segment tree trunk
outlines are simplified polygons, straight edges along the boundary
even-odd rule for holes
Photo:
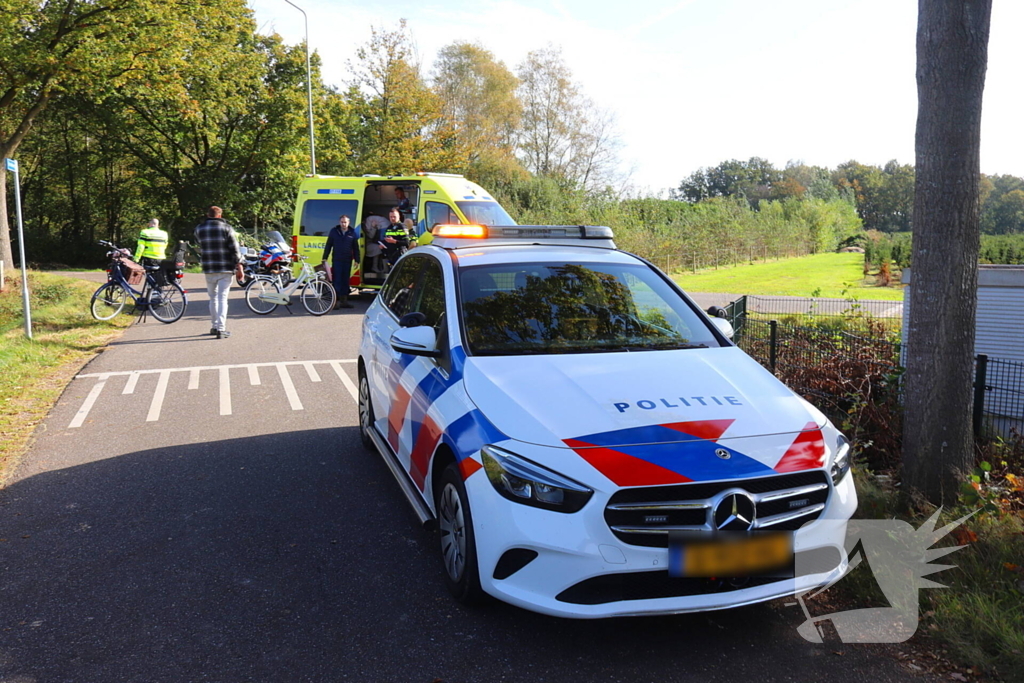
[[[12,272],[15,265],[13,257],[12,243],[9,230],[8,201],[7,183],[8,183],[6,167],[2,158],[0,158],[0,261],[3,261],[5,269]]]
[[[971,429],[971,408],[979,233],[980,128],[992,0],[919,0],[917,47],[917,78],[919,102],[916,136],[916,172],[913,229],[913,273],[910,291],[910,319],[905,342],[907,346],[904,400],[905,407],[903,469],[904,491],[919,493],[932,502],[947,504],[956,500],[960,478],[973,464],[973,437]]]

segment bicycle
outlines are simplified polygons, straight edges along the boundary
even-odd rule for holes
[[[145,266],[145,278],[141,292],[135,289],[124,276],[122,265],[129,260],[126,251],[107,241],[100,241],[99,244],[109,249],[106,256],[112,260],[108,266],[108,281],[99,287],[93,295],[90,304],[90,311],[96,320],[109,320],[121,313],[130,299],[134,303],[135,311],[144,317],[150,312],[156,320],[166,324],[175,322],[183,316],[187,303],[187,297],[183,289],[175,282],[159,284],[153,274],[162,266]]]
[[[291,306],[291,295],[301,288],[300,300],[306,311],[315,316],[324,315],[333,308],[336,300],[336,294],[331,284],[327,281],[324,273],[314,271],[309,265],[305,256],[293,255],[293,259],[302,261],[300,274],[283,290],[276,277],[270,276],[258,276],[247,285],[245,291],[245,301],[250,310],[259,315],[266,315],[272,312],[280,305]]]

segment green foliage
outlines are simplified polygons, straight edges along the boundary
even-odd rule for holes
[[[496,60],[493,54],[481,45],[456,41],[440,50],[434,66],[433,88],[440,98],[442,105],[441,116],[455,129],[457,140],[468,150],[470,161],[474,162],[484,157],[514,159],[514,145],[522,114],[522,106],[516,95],[518,80],[501,61]]]
[[[163,69],[139,88],[132,81],[115,90],[95,89],[63,93],[39,122],[39,134],[26,140],[22,155],[26,218],[30,230],[28,243],[33,261],[60,264],[95,261],[95,241],[103,237],[129,248],[147,217],[160,217],[174,239],[187,238],[207,205],[219,204],[232,222],[260,228],[282,227],[294,201],[294,186],[308,160],[305,96],[306,67],[303,47],[286,47],[277,36],[255,35],[250,9],[240,0],[216,0],[178,18],[164,27],[180,39],[174,50],[166,49],[155,68]],[[324,129],[335,136],[348,115],[340,96],[315,88],[322,105],[319,114]],[[347,157],[347,144],[342,140],[327,148],[325,157],[331,163]]]
[[[895,233],[890,235],[876,235],[874,239],[868,239],[865,243],[865,263],[872,267],[878,267],[886,261],[899,268],[911,267],[912,243],[912,233]],[[982,234],[979,263],[1017,265],[1024,264],[1024,234],[1004,235],[990,235]]]
[[[751,157],[748,161],[730,160],[711,168],[702,168],[692,174],[685,180],[672,193],[673,198],[685,201],[695,202],[718,197],[740,196],[749,200],[753,206],[757,206],[759,202],[772,196],[773,185],[780,183],[784,180],[783,174],[768,161],[759,157]]]
[[[33,340],[24,335],[20,273],[8,278],[5,289],[0,294],[0,438],[0,485],[13,469],[33,430],[43,419],[77,369],[133,320],[126,315],[108,322],[94,321],[89,311],[89,301],[97,284],[38,272],[28,271],[33,327]]]
[[[900,164],[893,159],[883,167],[865,165],[852,161],[839,165],[832,175],[833,184],[842,192],[850,192],[855,200],[858,212],[864,222],[865,228],[889,232],[907,231],[911,228],[914,197],[914,166]]]
[[[1010,175],[988,176],[983,175],[980,182],[981,205],[981,233],[986,234],[1024,234],[1024,179]]]
[[[469,153],[453,122],[442,116],[442,100],[422,79],[410,33],[403,18],[395,30],[372,29],[369,41],[357,49],[355,62],[350,62],[349,67],[353,75],[353,86],[347,95],[359,123],[352,131],[351,140],[356,163],[363,172],[385,175],[407,174],[426,169],[447,172],[462,172],[468,164]]]

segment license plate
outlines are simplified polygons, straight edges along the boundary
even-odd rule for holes
[[[685,539],[669,544],[669,573],[674,576],[703,577],[746,577],[791,567],[793,560],[792,534],[767,532],[748,535],[721,535],[711,538]]]

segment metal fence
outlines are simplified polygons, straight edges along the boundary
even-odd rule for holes
[[[826,328],[783,325],[774,320],[766,321],[747,318],[738,325],[739,331],[734,338],[738,345],[798,393],[815,398],[822,409],[845,409],[852,395],[869,394],[871,385],[876,385],[899,373],[900,345],[883,339],[867,337],[840,330]],[[830,370],[826,373],[820,370],[826,367]]]
[[[984,354],[976,356],[975,365],[974,427],[976,433],[1007,438],[1013,432],[1024,435],[1024,363],[1010,360],[991,358]]]
[[[901,371],[901,344],[884,339],[860,335],[826,326],[803,326],[785,325],[774,320],[759,320],[746,315],[751,297],[745,297],[745,301],[734,302],[726,309],[735,330],[734,339],[738,345],[798,393],[810,397],[826,412],[846,409],[852,401],[872,396],[874,386],[897,388]],[[973,418],[976,435],[989,437],[1009,437],[1012,431],[1024,434],[1024,363],[982,355],[976,357],[975,370]]]
[[[843,316],[865,315],[876,318],[902,318],[903,301],[859,300],[813,297],[746,295],[743,304],[744,310],[750,313],[788,315]]]

